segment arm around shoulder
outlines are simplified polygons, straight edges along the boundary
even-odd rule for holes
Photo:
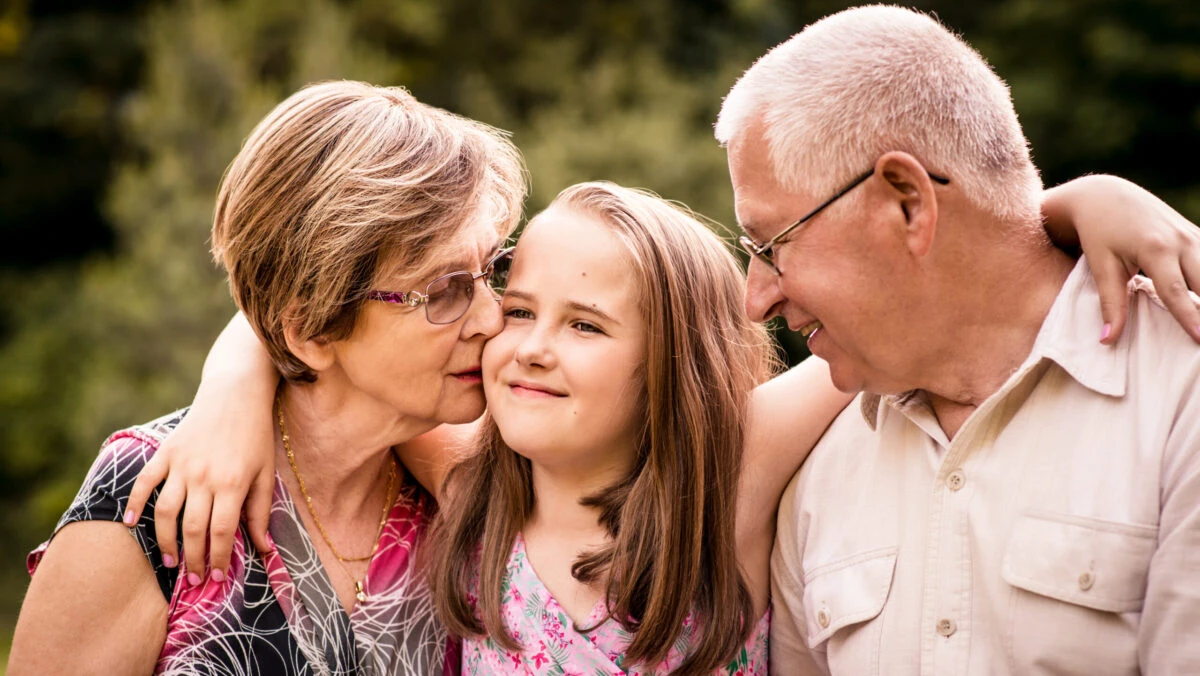
[[[794,480],[784,494],[781,502],[778,523],[778,534],[771,557],[770,568],[772,607],[770,646],[770,673],[791,676],[821,673],[808,646],[808,635],[803,604],[804,589],[799,537],[800,533],[799,515],[792,507],[798,503]]]
[[[14,634],[7,672],[10,676],[30,674],[151,674],[165,640],[168,605],[148,560],[127,527],[112,522],[86,521],[67,524],[54,538],[38,566],[25,597]]]

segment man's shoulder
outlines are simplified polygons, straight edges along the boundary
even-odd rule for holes
[[[1183,329],[1158,296],[1152,283],[1147,279],[1139,276],[1130,282],[1130,311],[1125,335],[1120,340],[1130,342],[1129,364],[1136,367],[1147,377],[1163,386],[1177,380],[1190,391],[1194,377],[1200,374],[1200,347]],[[1193,300],[1200,305],[1200,300],[1193,295]]]
[[[868,422],[868,417],[872,415],[871,406],[864,407],[864,400],[870,396],[860,393],[833,421],[814,447],[812,452],[792,479],[785,491],[783,501],[794,503],[802,493],[807,492],[812,488],[801,489],[801,484],[814,483],[836,491],[836,486],[826,486],[825,477],[854,471],[854,466],[865,461],[867,454],[863,452],[865,446],[876,444],[876,432]]]

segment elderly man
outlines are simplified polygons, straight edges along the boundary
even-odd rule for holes
[[[1116,345],[1105,345],[1096,289],[1085,268],[1050,245],[1039,223],[1040,182],[1005,86],[975,51],[928,17],[896,7],[851,9],[818,22],[760,59],[729,93],[716,128],[727,148],[743,244],[754,255],[745,305],[754,318],[784,317],[829,364],[839,389],[864,392],[832,425],[782,499],[772,568],[774,607],[771,653],[773,673],[901,674],[1200,673],[1200,353],[1141,279],[1131,284],[1129,323]]]

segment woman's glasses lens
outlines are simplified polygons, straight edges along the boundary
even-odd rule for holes
[[[502,252],[495,258],[491,261],[491,269],[487,277],[487,282],[490,288],[498,295],[502,295],[506,289],[512,262],[513,252],[511,248]]]
[[[467,311],[471,303],[475,286],[472,274],[468,272],[456,272],[439,278],[430,283],[426,291],[428,299],[426,305],[427,320],[434,324],[447,324],[455,322]]]

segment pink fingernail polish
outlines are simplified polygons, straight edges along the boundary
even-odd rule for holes
[[[188,579],[189,583],[193,586],[199,586],[201,582],[201,578],[198,574],[194,573],[188,573]]]
[[[223,583],[225,580],[225,574],[221,569],[213,568],[210,573],[211,577],[215,582],[219,583]]]
[[[1102,342],[1108,339],[1111,333],[1111,324],[1106,322],[1103,326],[1100,340]]]
[[[163,562],[166,567],[171,568],[175,567],[177,563],[175,557],[169,554],[164,554],[162,558]]]
[[[132,509],[127,509],[124,514],[123,518],[123,522],[126,526],[130,526],[134,525],[134,517]]]

